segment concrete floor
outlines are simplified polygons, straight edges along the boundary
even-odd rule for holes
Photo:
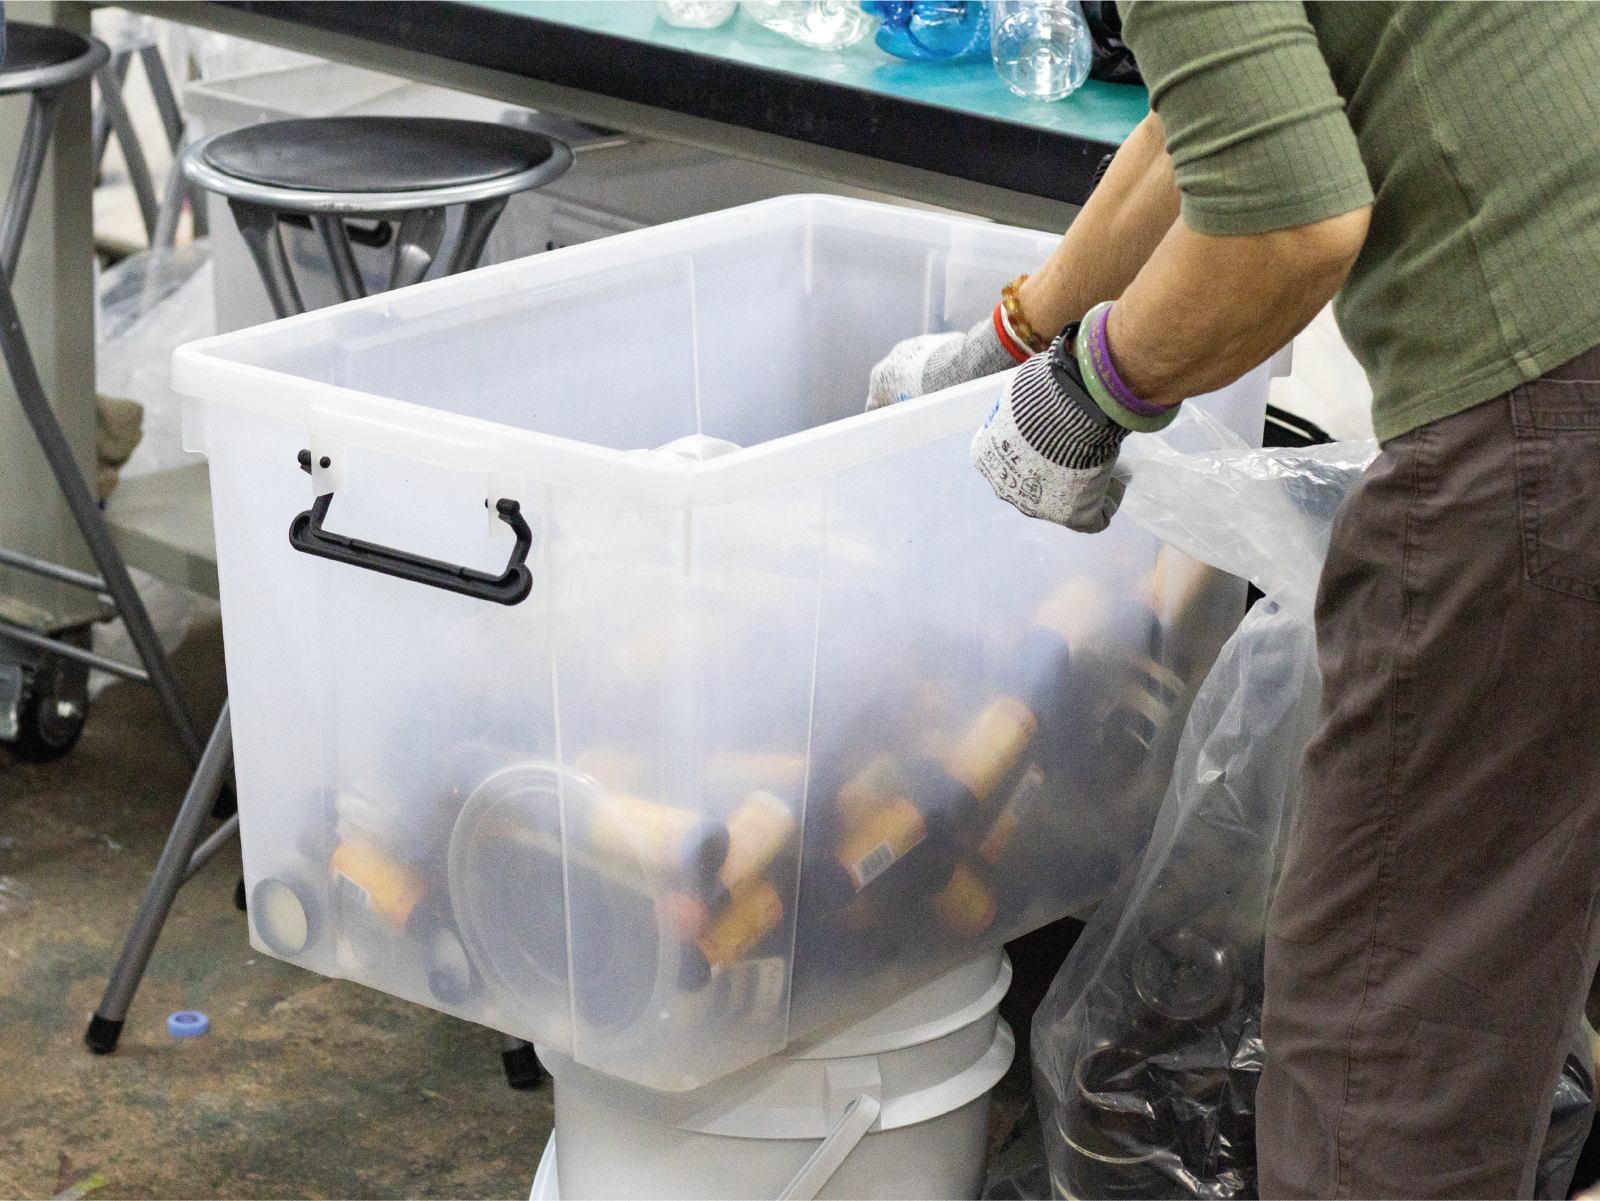
[[[63,760],[40,765],[0,760],[0,1197],[52,1197],[99,1174],[106,1181],[91,1198],[208,1197],[526,1197],[553,1120],[551,1085],[516,1093],[505,1084],[496,1033],[343,981],[329,980],[252,952],[232,895],[240,871],[237,843],[222,851],[181,893],[129,1014],[118,1051],[106,1058],[89,1054],[81,1039],[182,796],[188,768],[150,689],[117,683],[98,697],[81,741]],[[213,624],[194,630],[174,660],[197,715],[208,729],[224,697],[220,628]],[[1020,1055],[992,1104],[991,1149],[1003,1143],[1023,1111],[1029,1090],[1025,1055]],[[209,1014],[210,1033],[187,1041],[166,1033],[166,1015],[184,1007]],[[1022,1034],[1034,999],[1007,1014]]]
[[[240,871],[237,843],[220,854],[181,892],[113,1056],[92,1056],[81,1039],[182,796],[188,768],[150,690],[118,683],[99,695],[79,745],[59,762],[34,766],[0,758],[0,1197],[50,1197],[99,1173],[107,1181],[91,1198],[206,1197],[525,1197],[553,1121],[550,1086],[518,1093],[505,1083],[496,1033],[343,981],[329,980],[252,952],[232,894]],[[197,629],[174,658],[196,713],[208,729],[223,697],[220,629]],[[210,1033],[188,1041],[167,1034],[164,1019],[180,1007],[202,1010],[212,1019]]]

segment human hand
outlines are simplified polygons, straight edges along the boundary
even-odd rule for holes
[[[971,443],[971,460],[1000,497],[1028,516],[1050,521],[1078,531],[1093,533],[1105,529],[1120,503],[1125,486],[1112,475],[1121,442],[1130,430],[1114,421],[1085,390],[1077,363],[1058,340],[1048,353],[1031,358],[1006,387],[992,412]]]
[[[986,316],[966,334],[952,332],[914,337],[898,343],[871,371],[866,411],[869,411],[1010,369],[1024,360],[1005,347],[991,316]]]

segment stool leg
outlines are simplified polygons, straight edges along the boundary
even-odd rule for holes
[[[232,760],[230,707],[225,702],[191,782],[152,878],[144,894],[128,936],[109,979],[107,989],[86,1031],[85,1040],[91,1051],[104,1055],[115,1049],[129,1007],[195,851],[202,824],[223,783]]]
[[[96,172],[100,169],[112,129],[110,112],[103,100],[95,109],[92,118],[92,136],[93,160]],[[122,51],[113,55],[109,63],[114,69],[119,89],[126,79],[131,62],[132,51]]]
[[[120,82],[110,61],[95,74],[100,85],[102,99],[123,154],[135,192],[148,238],[153,237],[158,215],[158,205],[148,167],[122,95]]]
[[[197,186],[186,184],[185,193],[189,201],[192,220],[192,234],[195,239],[209,236],[209,215],[207,193]],[[175,168],[181,175],[181,164],[175,163]]]
[[[240,820],[237,811],[228,817],[224,822],[193,851],[187,864],[181,882],[186,884],[215,854],[219,850],[238,834]]]
[[[334,269],[335,279],[342,299],[346,301],[364,297],[366,293],[365,285],[356,262],[343,218],[337,215],[314,214],[309,218],[321,237]]]
[[[193,231],[195,238],[206,236],[208,232],[203,191],[192,188],[182,176],[181,157],[186,144],[185,124],[159,49],[153,44],[142,47],[138,53],[160,115],[168,143],[174,158],[161,206],[154,245],[170,246],[174,244],[177,222],[185,197],[191,201]]]
[[[502,1060],[508,1083],[512,1089],[524,1090],[535,1088],[542,1082],[544,1074],[532,1044],[515,1036],[501,1033]]]
[[[281,318],[305,311],[285,250],[275,213],[266,207],[231,198],[228,202],[241,234],[250,250],[277,317]]]
[[[158,209],[156,224],[150,238],[151,247],[171,247],[175,245],[178,222],[181,215],[185,191],[180,160],[175,159],[164,186],[162,199]]]
[[[0,221],[0,272],[7,281],[13,278],[45,159],[53,134],[60,101],[59,91],[35,91],[31,102],[20,153],[15,167],[3,217]]]
[[[0,350],[7,363],[18,398],[100,573],[189,760],[194,763],[200,758],[201,744],[174,674],[97,503],[89,491],[40,383],[7,278],[0,278]]]
[[[395,253],[388,288],[393,289],[408,286],[421,281],[437,256],[444,232],[446,211],[442,206],[407,212],[400,222],[396,238]]]
[[[474,269],[478,264],[493,228],[507,203],[507,196],[469,203],[465,206],[459,238],[448,269],[448,274]]]
[[[177,100],[174,94],[158,46],[151,44],[140,48],[139,53],[146,77],[162,121],[169,147],[176,156],[178,152],[183,132],[183,122]]]

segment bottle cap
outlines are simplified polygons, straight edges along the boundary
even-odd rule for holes
[[[205,1034],[209,1028],[209,1019],[203,1012],[183,1010],[172,1013],[167,1019],[166,1025],[169,1033],[180,1038],[190,1038]]]

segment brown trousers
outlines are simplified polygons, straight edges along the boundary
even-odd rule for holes
[[[1268,928],[1258,1139],[1262,1197],[1529,1197],[1565,1047],[1600,959],[1600,439],[1600,346],[1528,386],[1390,441],[1350,495],[1336,520],[1317,600],[1316,625],[1325,696]]]

